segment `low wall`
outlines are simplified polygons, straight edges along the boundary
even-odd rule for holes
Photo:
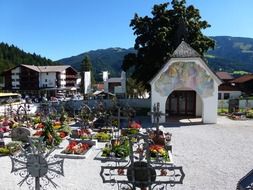
[[[84,100],[86,101],[80,100],[72,100],[65,102],[61,102],[60,105],[56,105],[60,108],[63,104],[65,108],[75,111],[80,111],[82,108],[84,104],[86,104],[91,108],[96,107],[100,101],[98,100]],[[118,99],[118,103],[121,107],[128,106],[135,108],[150,108],[151,102],[151,100],[149,99]],[[113,105],[113,104],[112,100],[109,100],[107,99],[102,101],[105,107],[108,108],[112,107]]]
[[[239,107],[240,109],[251,108],[249,109],[253,108],[253,100],[249,100],[241,99],[243,100],[239,100]],[[226,110],[229,106],[229,100],[219,100],[218,103],[218,108],[226,108]]]

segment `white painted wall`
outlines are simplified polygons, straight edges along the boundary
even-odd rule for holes
[[[196,116],[201,116],[202,118],[202,113],[203,105],[201,97],[196,93]]]
[[[198,115],[202,115],[202,119],[203,123],[216,123],[217,121],[217,117],[218,95],[218,86],[220,82],[219,80],[205,64],[203,60],[199,58],[173,58],[169,60],[169,61],[160,71],[151,82],[151,110],[152,112],[152,108],[155,103],[160,102],[160,111],[164,113],[166,112],[166,107],[165,109],[167,97],[170,95],[162,95],[156,91],[155,87],[155,83],[160,77],[170,66],[172,64],[175,62],[193,62],[198,65],[202,67],[213,79],[213,92],[212,96],[205,97],[199,96],[197,96],[196,109],[196,114]],[[160,121],[161,122],[165,122],[166,120],[165,116],[161,116]],[[172,92],[178,89],[173,89],[170,93]],[[201,101],[202,98],[202,103]]]
[[[85,73],[84,71],[84,94],[87,94],[91,92],[91,72],[90,71],[86,71]]]
[[[20,80],[19,82],[20,78],[20,71],[21,73],[20,67],[16,67],[16,68],[11,70],[11,75],[12,73],[11,77],[12,81],[12,89],[20,89]]]
[[[60,84],[60,88],[65,88],[66,86],[66,70],[65,70],[61,72],[60,75],[60,81],[61,79]]]
[[[203,102],[202,119],[203,123],[217,123],[217,114],[218,96],[218,84],[216,83],[214,83],[214,91],[213,96],[207,97],[206,98],[202,98]]]
[[[39,73],[39,87],[42,88],[55,88],[56,86],[56,73],[54,72],[43,72]]]
[[[229,93],[230,95],[229,96],[230,98],[228,99],[234,99],[239,98],[242,94],[242,92],[240,91],[219,91],[220,94],[221,92],[221,99],[224,99],[224,95],[225,93]]]
[[[109,83],[121,83],[121,86],[119,87],[115,87],[114,92],[115,93],[126,93],[126,74],[123,70],[121,73],[121,77],[117,77],[109,78],[108,79],[104,81],[104,90],[105,92],[109,92]]]

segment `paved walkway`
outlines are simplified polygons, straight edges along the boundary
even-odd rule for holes
[[[219,117],[217,124],[203,125],[186,125],[182,126],[178,125],[171,125],[164,128],[167,131],[172,132],[173,158],[176,165],[182,166],[186,175],[183,185],[177,185],[170,189],[181,190],[234,190],[238,181],[253,168],[252,149],[253,151],[253,120],[243,121],[233,121],[223,117]],[[99,175],[101,162],[93,159],[100,150],[94,150],[88,158],[83,160],[75,160],[65,159],[64,164],[64,172],[65,177],[56,178],[55,182],[60,186],[58,189],[69,190],[78,190],[105,189],[103,190],[117,189],[117,187],[103,184]],[[11,163],[9,157],[0,157],[1,168],[0,173],[0,190],[12,190],[19,189],[17,185],[21,178],[10,173],[11,167]],[[22,189],[28,189],[25,185]]]

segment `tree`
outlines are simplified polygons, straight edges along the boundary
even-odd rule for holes
[[[198,52],[202,55],[210,48],[214,48],[215,44],[213,40],[203,35],[201,31],[211,26],[206,21],[202,21],[198,10],[192,5],[186,7],[186,0],[172,0],[171,4],[173,9],[168,9],[169,3],[165,3],[158,5],[154,5],[152,12],[152,17],[144,16],[146,17],[140,17],[137,13],[131,21],[130,26],[134,31],[134,35],[136,35],[134,48],[138,51],[135,53],[127,54],[124,58],[122,68],[125,71],[133,69],[132,77],[138,81],[142,81],[145,85],[156,74],[170,57],[173,52],[183,39],[189,44]]]
[[[84,83],[84,72],[89,71],[91,72],[91,84],[94,84],[95,82],[94,76],[92,70],[92,64],[88,55],[85,55],[84,58],[81,63],[81,89],[83,89]]]
[[[145,87],[142,82],[138,82],[134,79],[132,78],[128,78],[127,83],[127,94],[129,98],[134,98],[143,97],[145,93],[146,92]]]

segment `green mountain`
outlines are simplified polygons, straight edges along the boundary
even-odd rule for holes
[[[210,37],[216,41],[216,46],[214,50],[209,50],[205,56],[207,60],[208,64],[213,71],[223,71],[240,73],[241,71],[252,72],[253,74],[253,39],[251,38],[234,37],[224,36],[218,36],[214,37]],[[85,55],[89,56],[92,64],[96,79],[99,80],[99,75],[102,71],[107,70],[111,73],[111,76],[119,75],[121,69],[120,69],[124,55],[129,54],[127,53],[135,52],[133,48],[128,49],[116,48],[110,48],[106,49],[100,49],[83,53],[79,55],[66,58],[57,61],[62,64],[67,64],[71,65],[78,70],[80,69],[80,64]]]
[[[87,55],[88,55],[91,61],[94,74],[97,81],[101,81],[102,79],[102,75],[99,75],[104,71],[109,71],[111,77],[119,76],[121,71],[121,66],[124,56],[129,53],[135,52],[136,51],[132,48],[128,49],[118,48],[110,48],[106,49],[100,49],[83,53],[79,55],[70,57],[71,58],[66,58],[56,61],[62,64],[67,64],[73,66],[75,69],[80,70],[80,66],[82,61],[86,54]]]
[[[224,36],[218,36],[214,37],[210,37],[212,38],[216,41],[216,45],[214,49],[215,50],[211,50],[206,54],[205,58],[206,57],[208,61],[208,65],[215,71],[217,71],[221,70],[233,73],[239,71],[244,71],[253,73],[253,39],[251,38],[236,37]]]

